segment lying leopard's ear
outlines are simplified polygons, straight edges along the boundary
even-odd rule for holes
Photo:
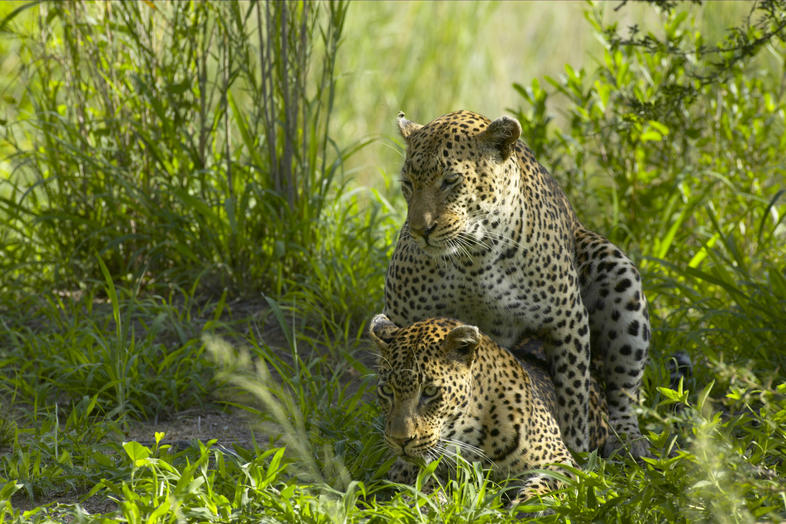
[[[408,140],[412,133],[424,127],[420,124],[407,120],[404,115],[404,112],[399,112],[397,119],[400,132],[402,136],[405,140]]]
[[[378,314],[370,321],[368,333],[370,337],[383,352],[387,350],[389,345],[399,328],[384,314]]]
[[[497,150],[501,156],[503,161],[509,158],[521,133],[521,127],[518,121],[508,116],[503,116],[490,123],[488,127],[477,136],[480,140]]]
[[[443,348],[448,356],[460,361],[469,366],[474,359],[476,350],[480,342],[480,333],[477,327],[469,325],[463,325],[455,328],[448,333],[443,344]]]

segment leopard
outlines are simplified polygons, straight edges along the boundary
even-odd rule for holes
[[[475,325],[503,347],[510,347],[528,332],[542,340],[556,394],[557,419],[563,438],[572,450],[582,452],[589,450],[590,356],[595,355],[602,364],[598,374],[604,379],[611,433],[604,446],[603,456],[625,451],[636,459],[649,454],[649,443],[640,431],[636,411],[651,335],[649,317],[641,276],[633,261],[605,237],[583,226],[563,190],[522,139],[520,122],[506,115],[493,120],[472,111],[461,110],[438,117],[426,125],[407,120],[403,112],[398,115],[398,128],[407,148],[400,174],[400,186],[408,208],[385,275],[383,313],[396,325],[407,325],[432,317],[450,317]]]
[[[512,505],[546,494],[560,487],[559,477],[543,472],[554,471],[569,477],[577,464],[562,438],[556,415],[557,404],[555,390],[543,359],[542,342],[533,337],[525,337],[510,351],[501,347],[476,327],[451,318],[434,317],[400,328],[383,314],[377,314],[370,323],[368,331],[377,348],[377,397],[384,419],[384,441],[397,458],[388,471],[388,481],[404,484],[414,484],[420,468],[440,458],[435,470],[438,476],[445,477],[456,467],[457,457],[489,466],[495,481],[514,479]],[[605,399],[600,392],[601,384],[591,375],[589,441],[591,449],[600,449],[604,444],[609,434]]]

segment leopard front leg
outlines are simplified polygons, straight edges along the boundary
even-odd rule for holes
[[[560,483],[552,477],[542,474],[537,474],[526,479],[519,490],[517,495],[510,503],[511,507],[531,499],[542,496],[555,490],[560,488]]]
[[[402,459],[403,458],[397,458],[388,471],[387,478],[392,482],[401,484],[414,485],[416,482],[419,469],[417,465]]]
[[[549,361],[551,376],[554,383],[557,400],[557,419],[563,439],[572,450],[580,452],[589,451],[589,432],[590,358],[590,345],[589,322],[587,311],[582,302],[577,289],[561,309],[546,337],[544,348]]]
[[[511,499],[510,506],[513,507],[528,500],[541,497],[561,488],[562,486],[562,481],[555,477],[544,473],[537,473],[523,479],[522,483],[515,498]],[[538,464],[539,468],[550,470],[573,479],[574,477],[573,473],[562,465],[570,465],[575,467],[576,465],[567,449],[562,441],[558,439],[551,444],[557,456],[562,455],[562,458],[556,462],[545,464]]]

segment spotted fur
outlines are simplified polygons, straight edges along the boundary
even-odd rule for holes
[[[521,128],[516,120],[504,116],[494,121],[465,110],[440,117],[425,126],[408,121],[400,114],[399,127],[408,147],[400,182],[409,208],[386,277],[384,313],[396,324],[405,325],[434,316],[452,317],[476,325],[504,347],[510,347],[526,333],[536,333],[543,341],[557,395],[557,418],[567,445],[580,452],[589,449],[588,415],[591,347],[601,363],[600,373],[605,383],[611,423],[615,433],[625,438],[633,456],[646,455],[649,445],[641,436],[633,408],[637,400],[648,349],[650,330],[646,303],[639,274],[631,261],[611,242],[582,226],[562,190],[519,138]],[[620,442],[610,438],[605,453],[622,446]]]
[[[537,342],[519,347],[518,354],[532,358],[519,360],[473,326],[445,318],[428,319],[400,329],[384,315],[377,315],[371,322],[369,333],[379,349],[378,372],[378,396],[385,418],[384,438],[398,458],[389,473],[391,481],[413,484],[420,465],[442,456],[440,473],[450,470],[457,450],[465,460],[485,462],[497,478],[522,478],[522,486],[516,500],[523,500],[553,490],[558,485],[552,476],[527,473],[534,469],[548,469],[566,472],[560,465],[576,465],[562,438],[556,418],[556,395],[548,373],[537,364]],[[603,446],[607,436],[605,403],[593,380],[590,425],[590,444],[594,449]]]

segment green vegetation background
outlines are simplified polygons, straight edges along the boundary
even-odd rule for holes
[[[396,2],[86,3],[0,3],[0,518],[4,521],[286,521],[299,522],[396,521],[495,522],[515,518],[478,466],[459,467],[444,499],[409,489],[392,490],[381,480],[388,463],[379,434],[370,351],[363,337],[364,323],[381,308],[385,267],[406,209],[395,178],[403,153],[393,122],[399,109],[421,123],[458,108],[519,118],[527,142],[566,190],[583,221],[625,249],[641,267],[651,307],[654,337],[639,416],[656,455],[643,463],[586,456],[579,481],[526,511],[548,510],[547,520],[759,522],[786,520],[786,225],[786,65],[786,8],[781,1],[690,4]],[[158,441],[121,443],[130,426],[210,405],[243,408],[262,424],[258,441],[228,451],[209,442],[177,450]],[[667,357],[678,350],[690,354],[695,372],[670,390]],[[107,513],[86,512],[89,497],[116,500]]]

